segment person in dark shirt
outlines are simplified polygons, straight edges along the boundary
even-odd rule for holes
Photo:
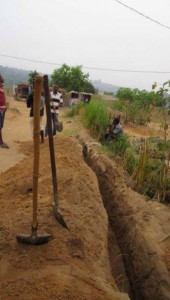
[[[109,133],[106,133],[105,136],[105,140],[108,141],[113,140],[118,138],[122,135],[124,134],[123,128],[121,124],[120,123],[120,117],[115,117],[113,121],[109,126]]]
[[[44,143],[44,131],[42,121],[44,113],[44,106],[45,100],[44,93],[41,93],[40,108],[40,129],[41,143]],[[31,92],[28,97],[27,100],[27,107],[30,108],[31,108],[30,111],[30,121],[32,133],[33,131],[33,106],[34,96],[34,92]]]

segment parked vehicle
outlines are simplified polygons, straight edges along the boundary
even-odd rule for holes
[[[89,103],[91,99],[92,95],[91,93],[80,92],[79,95],[80,100],[83,101],[85,102],[83,103]]]
[[[69,106],[72,106],[78,103],[79,101],[79,93],[76,91],[70,91],[69,94],[70,95]]]
[[[22,101],[22,100],[27,98],[30,92],[31,92],[32,86],[31,86],[28,84],[21,83],[17,85],[14,88],[14,93],[13,95],[15,100],[17,100]]]

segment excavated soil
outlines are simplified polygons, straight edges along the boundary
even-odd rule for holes
[[[22,150],[27,157],[15,166],[0,175],[0,205],[1,209],[0,232],[0,279],[1,285],[0,298],[4,300],[21,299],[95,299],[122,300],[129,299],[127,295],[119,292],[111,273],[108,250],[108,219],[105,211],[100,193],[96,176],[83,160],[82,148],[74,138],[58,137],[55,141],[58,178],[58,189],[60,205],[60,210],[70,230],[66,230],[58,223],[53,214],[52,205],[53,196],[48,145],[41,145],[41,153],[39,179],[39,201],[38,216],[39,222],[38,233],[50,233],[52,237],[50,243],[39,246],[34,246],[19,244],[15,238],[18,233],[29,234],[31,230],[32,200],[32,146],[32,142],[23,143]]]

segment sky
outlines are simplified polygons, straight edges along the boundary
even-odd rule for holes
[[[70,66],[74,66],[81,65],[83,72],[89,73],[89,80],[98,80],[118,86],[150,90],[153,82],[161,84],[170,79],[170,29],[159,25],[143,17],[114,0],[20,0],[0,0],[1,7],[0,12],[0,54],[32,60],[41,61],[54,64],[47,64],[9,58],[0,55],[0,65],[19,68],[27,70],[36,70],[45,74],[51,74],[53,70],[60,67],[65,63]],[[170,27],[170,0],[122,0],[123,3],[144,14],[166,26]],[[167,72],[162,74],[154,73],[140,73],[100,70],[101,69],[124,70],[144,71]]]

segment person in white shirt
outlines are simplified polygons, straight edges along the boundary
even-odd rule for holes
[[[56,135],[57,132],[56,127],[56,122],[58,117],[59,111],[59,106],[63,101],[61,93],[59,91],[59,87],[58,85],[54,85],[53,87],[53,91],[51,92],[50,93],[50,100],[51,116],[53,132],[53,135]],[[48,126],[46,123],[45,136],[48,136]]]

